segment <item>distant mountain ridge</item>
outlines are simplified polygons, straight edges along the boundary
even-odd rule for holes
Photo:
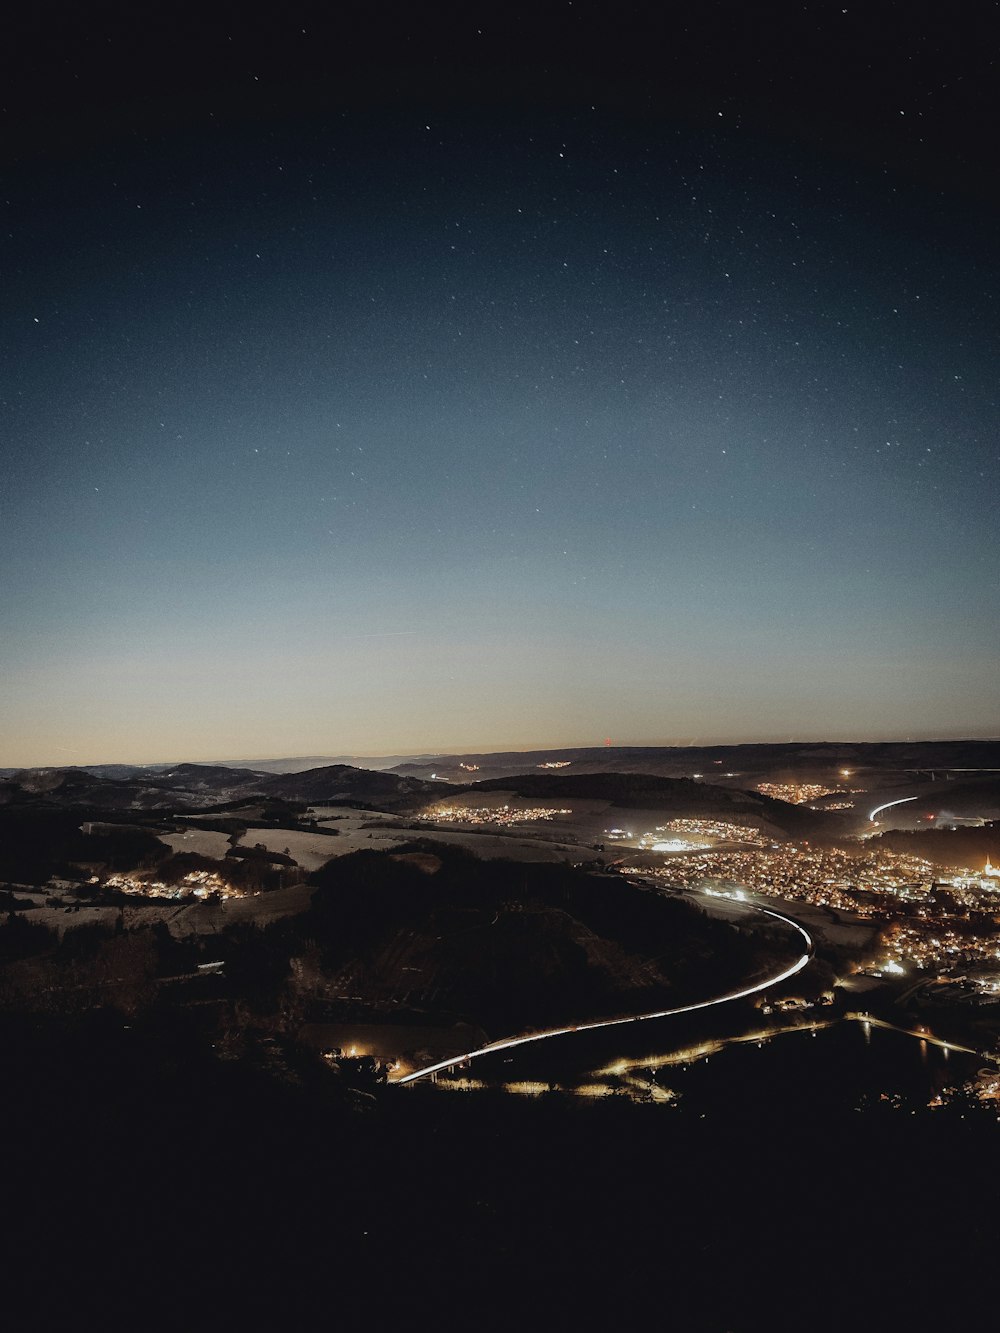
[[[133,780],[141,776],[151,779],[183,768],[280,775],[345,767],[433,780],[468,782],[470,773],[479,772],[482,779],[524,773],[548,764],[559,764],[579,772],[641,772],[679,777],[701,772],[706,779],[722,776],[749,777],[779,769],[810,770],[818,766],[854,766],[881,769],[984,769],[1000,772],[1000,739],[958,739],[924,741],[755,743],[702,746],[602,746],[474,753],[395,755],[376,757],[346,756],[291,757],[262,760],[228,760],[209,763],[101,764],[28,769],[0,768],[0,780],[24,772],[81,772],[108,779]]]
[[[674,777],[699,775],[710,781],[722,777],[752,782],[781,770],[793,774],[825,769],[832,773],[843,767],[881,770],[988,769],[1000,772],[1000,739],[931,741],[750,743],[735,745],[648,747],[617,746],[438,755],[431,760],[409,760],[392,770],[410,776],[431,776],[455,782],[469,781],[471,774],[479,774],[479,780],[520,774],[552,765],[578,773],[633,772]]]
[[[934,804],[944,803],[944,789],[1000,775],[1000,741],[961,741],[755,745],[715,747],[612,747],[456,756],[423,756],[386,770],[337,763],[299,769],[297,761],[271,761],[296,765],[284,773],[218,764],[187,763],[147,766],[112,765],[8,770],[0,774],[0,804],[43,803],[50,806],[86,806],[109,810],[199,810],[256,797],[314,804],[340,802],[393,811],[413,810],[456,791],[511,789],[521,794],[599,799],[633,807],[754,814],[791,832],[809,827],[805,808],[771,801],[754,789],[762,778],[802,781],[820,779],[834,786],[845,780],[844,768],[866,776],[866,790],[895,785],[901,774],[918,775],[926,785],[948,773]]]
[[[224,760],[216,761],[220,767],[251,769],[256,772],[279,774],[296,773],[322,768],[349,767],[374,771],[385,771],[406,763],[431,763],[436,756],[430,754],[415,755],[357,756],[353,755],[293,757],[262,760]]]
[[[180,764],[158,771],[134,768],[124,776],[102,777],[82,768],[18,770],[0,780],[0,804],[44,803],[48,805],[143,810],[176,808],[194,810],[254,797],[310,803],[335,803],[342,801],[383,809],[394,809],[422,803],[439,794],[444,784],[344,765],[330,765],[300,772],[273,774],[218,765]]]

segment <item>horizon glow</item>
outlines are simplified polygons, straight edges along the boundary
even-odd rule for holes
[[[150,150],[119,143],[13,171],[8,210],[15,257],[0,332],[12,387],[2,400],[4,496],[0,502],[0,766],[325,754],[452,753],[620,744],[983,737],[1000,733],[1000,564],[996,531],[996,251],[986,209],[971,201],[724,128],[680,134],[588,112],[537,117],[530,136],[512,114],[468,125],[458,113],[430,118],[403,108],[392,116],[221,130],[216,138],[164,137]]]

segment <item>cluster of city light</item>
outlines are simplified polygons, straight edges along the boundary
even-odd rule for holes
[[[417,816],[419,820],[431,823],[458,823],[476,825],[493,825],[508,827],[541,820],[547,821],[559,816],[572,814],[571,809],[539,807],[527,808],[513,807],[505,804],[491,807],[454,807],[446,806],[436,807]]]
[[[997,931],[996,904],[997,879],[988,860],[985,869],[979,873],[963,868],[945,872],[935,870],[936,892],[929,883],[921,893],[907,893],[900,896],[909,900],[892,905],[890,899],[883,900],[881,915],[889,919],[882,937],[890,957],[890,963],[876,966],[881,973],[892,972],[895,964],[936,971],[942,977],[968,967],[995,967],[1000,960],[1000,935]],[[1000,979],[962,978],[962,982],[974,992],[994,997],[1000,988]]]
[[[943,915],[929,920],[894,920],[887,928],[882,937],[890,957],[902,964],[908,963],[921,969],[935,970],[952,969],[958,966],[996,964],[1000,961],[1000,936],[981,934],[959,929]]]
[[[707,849],[712,844],[695,842],[682,838],[671,838],[652,843],[650,850],[657,852],[673,853]]]
[[[571,761],[548,761],[537,764],[537,767],[541,769],[560,769],[571,765]]]
[[[1000,1070],[984,1068],[978,1074],[967,1086],[969,1091],[981,1102],[989,1102],[1000,1103]]]
[[[961,1092],[971,1096],[983,1103],[992,1103],[995,1110],[1000,1102],[1000,1069],[996,1068],[995,1063],[979,1069],[975,1075],[961,1086]],[[953,1043],[944,1043],[922,1033],[910,1034],[920,1036],[922,1041],[929,1041],[942,1047],[947,1054],[950,1050],[956,1050],[966,1054],[978,1055],[994,1062],[1000,1059],[995,1053],[978,1050]],[[954,1086],[947,1086],[935,1093],[928,1102],[929,1107],[936,1109],[954,1101],[960,1090]]]
[[[774,783],[765,782],[757,784],[756,790],[763,795],[792,804],[806,804],[825,796],[842,793],[842,789],[813,783]]]
[[[789,843],[758,850],[716,850],[675,860],[652,871],[638,867],[626,868],[626,873],[651,874],[679,887],[703,887],[719,883],[740,885],[754,892],[848,910],[867,917],[881,915],[892,900],[924,898],[935,873],[932,865],[918,857],[883,850],[854,853]],[[886,903],[872,902],[872,895],[881,895]]]
[[[699,841],[697,845],[701,847],[711,846],[715,842],[737,842],[759,846],[766,846],[769,840],[757,829],[719,820],[684,818],[677,818],[640,835],[639,844],[641,848],[658,849],[653,845],[665,840],[664,835],[678,835],[684,838],[709,841]]]
[[[949,893],[965,906],[978,906],[1000,891],[1000,876],[987,859],[986,868],[980,873],[968,868],[954,869],[939,876],[939,882],[948,887]]]
[[[126,894],[150,898],[179,899],[191,896],[204,899],[214,894],[228,898],[244,896],[241,892],[213,871],[198,870],[187,873],[178,883],[170,884],[155,880],[143,879],[131,874],[113,873],[104,882],[104,887]]]

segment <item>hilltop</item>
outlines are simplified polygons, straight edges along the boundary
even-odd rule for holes
[[[673,778],[632,772],[618,773],[567,774],[531,773],[468,784],[464,791],[509,792],[525,798],[543,798],[558,802],[572,799],[607,801],[615,809],[652,810],[666,814],[714,817],[741,822],[763,822],[789,832],[802,833],[826,824],[830,817],[753,792],[682,778]]]
[[[293,773],[265,776],[254,775],[253,792],[286,800],[312,803],[358,803],[384,810],[393,810],[422,802],[439,795],[443,784],[414,777],[355,768],[348,765],[332,765]]]

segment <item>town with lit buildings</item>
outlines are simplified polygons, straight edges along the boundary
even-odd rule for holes
[[[509,827],[539,821],[548,821],[557,816],[570,816],[573,810],[562,808],[519,808],[504,804],[498,806],[476,807],[437,807],[416,816],[420,821],[433,824],[493,825],[501,827]]]
[[[806,804],[829,795],[842,794],[841,790],[814,783],[777,783],[763,782],[757,784],[756,790],[763,795],[792,804]]]
[[[710,839],[709,846],[717,843],[738,843],[745,846],[765,846],[770,840],[756,828],[713,819],[697,818],[677,818],[640,835],[639,846],[657,850],[656,844],[666,835],[672,835],[685,839]]]
[[[814,847],[806,843],[786,843],[751,849],[704,849],[675,857],[660,866],[619,865],[620,873],[641,875],[678,889],[694,888],[717,892],[747,892],[834,909],[868,921],[887,923],[880,940],[889,956],[904,968],[949,971],[959,966],[1000,964],[1000,870],[988,861],[980,874],[967,868],[944,870],[921,858],[884,849],[850,850]],[[663,844],[643,843],[654,851]]]
[[[607,840],[613,842],[634,842],[640,850],[665,851],[691,851],[714,846],[718,843],[737,844],[744,846],[765,846],[770,840],[756,828],[708,818],[677,818],[638,834],[623,827],[611,827],[603,833]]]
[[[224,898],[235,898],[245,896],[243,892],[236,888],[214,871],[197,870],[186,873],[180,881],[170,884],[152,879],[145,879],[133,874],[113,873],[104,880],[103,888],[138,897],[176,900],[192,897],[206,899],[214,895]]]
[[[712,850],[696,855],[679,857],[652,871],[633,867],[637,873],[650,874],[678,887],[694,887],[706,883],[729,882],[760,894],[807,901],[817,906],[839,908],[870,919],[880,914],[880,908],[927,891],[934,877],[934,867],[921,859],[887,851],[852,853],[837,849],[814,848],[808,844],[786,843],[748,850]]]

